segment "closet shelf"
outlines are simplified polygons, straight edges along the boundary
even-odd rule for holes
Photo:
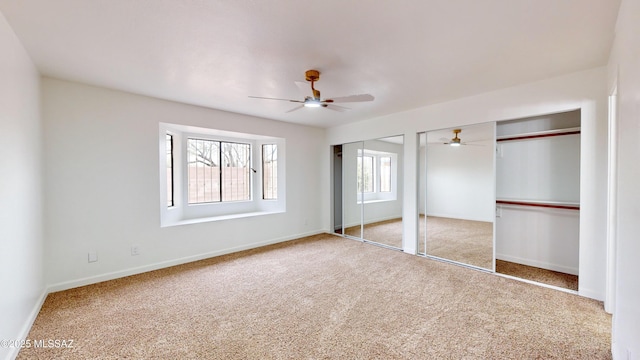
[[[582,128],[578,127],[572,127],[574,128],[569,128],[550,130],[534,132],[506,135],[497,136],[495,141],[506,141],[521,140],[537,138],[569,135],[580,134]]]
[[[549,201],[525,200],[509,199],[497,199],[495,204],[506,205],[526,206],[535,207],[554,208],[559,209],[580,210],[580,204],[578,203],[561,202]]]

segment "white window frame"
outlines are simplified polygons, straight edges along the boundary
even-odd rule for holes
[[[286,212],[285,182],[285,140],[282,138],[204,128],[166,123],[159,123],[159,151],[161,162],[160,181],[161,227],[221,220]],[[188,204],[187,167],[187,138],[195,138],[229,142],[246,143],[251,144],[251,168],[256,171],[250,171],[251,181],[251,193],[250,200]],[[262,144],[275,144],[278,148],[278,159],[277,178],[278,184],[277,199],[263,199],[262,192]],[[167,199],[166,134],[173,136],[174,207],[167,207]]]
[[[357,192],[357,203],[361,204],[364,198],[364,203],[368,203],[388,201],[392,201],[397,200],[398,155],[395,153],[365,149],[358,149],[357,157],[364,156],[370,156],[374,158],[373,170],[374,192]],[[381,191],[380,181],[381,157],[391,157],[391,175],[390,183],[391,191]]]

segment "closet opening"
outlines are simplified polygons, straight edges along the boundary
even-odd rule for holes
[[[580,175],[580,109],[569,112],[498,122],[496,130],[496,272],[501,274],[578,292],[579,272]]]

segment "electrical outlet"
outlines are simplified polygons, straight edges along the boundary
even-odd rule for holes
[[[89,263],[98,261],[97,260],[97,252],[93,251],[90,251],[88,254],[88,261]]]
[[[497,206],[496,209],[496,217],[499,218],[502,216],[502,208],[501,206]]]
[[[139,245],[135,244],[131,246],[131,255],[134,256],[139,255],[140,253],[140,249]]]

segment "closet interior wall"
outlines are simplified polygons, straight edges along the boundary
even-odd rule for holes
[[[579,267],[580,187],[580,110],[502,122],[497,123],[496,172],[496,259],[577,275]]]

